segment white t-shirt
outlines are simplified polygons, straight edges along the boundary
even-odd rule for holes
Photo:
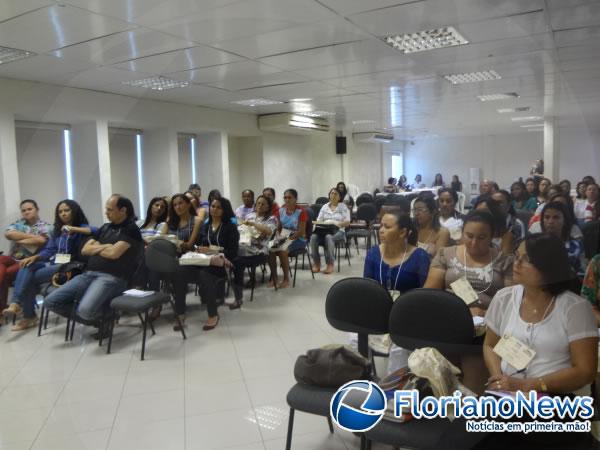
[[[324,204],[321,209],[318,215],[317,221],[326,221],[330,220],[338,222],[350,222],[351,218],[349,209],[347,207],[343,202],[339,202],[334,210],[332,209],[330,203]],[[339,228],[342,230],[345,228]]]
[[[559,370],[572,367],[569,346],[571,342],[590,337],[598,337],[598,325],[589,302],[569,291],[563,293],[556,297],[554,307],[544,320],[535,324],[528,324],[521,318],[519,312],[525,288],[521,285],[516,285],[499,290],[492,300],[486,314],[486,325],[501,338],[505,334],[510,334],[536,351],[536,354],[524,373],[516,374],[517,370],[502,360],[501,367],[503,373],[512,376],[527,378],[541,377]]]
[[[440,215],[439,219],[440,225],[448,229],[450,234],[451,239],[458,242],[462,236],[463,220],[462,218],[452,216],[447,219],[443,219]]]

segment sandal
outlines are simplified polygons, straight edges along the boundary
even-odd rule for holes
[[[216,316],[216,322],[212,325],[206,324],[203,326],[203,330],[205,331],[209,331],[214,329],[218,325],[220,318],[219,316]],[[210,318],[209,319],[210,321]]]
[[[235,302],[229,305],[229,309],[232,310],[240,309],[242,305],[243,301],[241,300],[236,300]]]
[[[158,305],[158,306],[153,307],[149,313],[148,318],[151,322],[153,322],[159,318],[162,310],[162,305]]]

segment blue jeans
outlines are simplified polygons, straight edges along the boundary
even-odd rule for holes
[[[85,320],[92,321],[100,318],[104,306],[115,297],[119,295],[127,289],[127,281],[107,273],[92,271],[87,271],[82,274],[72,279],[58,289],[47,296],[44,301],[44,305],[52,311],[66,317],[70,316],[73,303],[79,301],[76,313],[81,318]]]
[[[15,280],[12,303],[18,303],[23,309],[23,314],[25,318],[31,318],[35,317],[35,299],[36,295],[39,291],[41,285],[51,281],[52,277],[58,270],[61,265],[55,264],[46,265],[44,262],[37,262],[19,270]]]
[[[313,233],[310,240],[311,256],[315,265],[320,265],[319,245],[323,245],[325,250],[325,259],[327,264],[333,264],[335,261],[336,243],[344,241],[346,236],[344,230],[339,230],[334,234],[329,234],[325,235],[322,241],[319,235]]]

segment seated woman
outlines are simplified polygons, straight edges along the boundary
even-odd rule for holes
[[[33,200],[27,199],[20,202],[21,219],[8,226],[4,235],[6,239],[10,241],[10,255],[0,255],[0,310],[6,308],[7,304],[9,286],[14,279],[20,267],[20,261],[37,253],[39,249],[45,245],[51,233],[52,226],[39,218],[39,209],[37,203]]]
[[[512,183],[510,190],[511,190],[511,202],[514,209],[517,210],[535,211],[537,207],[537,202],[535,198],[529,194],[526,187],[524,183],[520,181]]]
[[[592,183],[587,186],[586,190],[586,194],[587,204],[586,204],[583,216],[583,222],[586,223],[598,220],[598,199],[600,195],[599,187],[596,183]]]
[[[505,190],[499,190],[491,195],[492,199],[497,201],[503,214],[506,214],[506,228],[513,234],[514,242],[517,243],[524,239],[526,234],[527,229],[525,224],[520,219],[516,217],[516,212],[511,202],[511,195]]]
[[[546,234],[535,234],[528,237],[519,247],[514,265],[514,280],[517,284],[499,291],[495,296],[486,315],[487,330],[483,348],[485,362],[490,374],[487,388],[499,391],[522,391],[526,393],[532,390],[543,393],[564,394],[579,393],[590,396],[589,386],[594,380],[597,372],[598,332],[597,322],[589,303],[568,290],[573,276],[564,245],[558,237]],[[538,434],[494,433],[492,448],[570,448],[591,448],[579,441],[587,439],[588,433],[560,433]],[[519,370],[493,351],[500,338],[509,334],[536,353],[523,370]]]
[[[344,203],[340,202],[341,194],[336,188],[332,188],[329,193],[329,202],[322,206],[317,218],[317,222],[329,222],[337,226],[337,231],[333,234],[321,234],[316,231],[312,234],[310,241],[311,257],[313,260],[313,272],[317,273],[320,272],[320,265],[319,245],[324,245],[325,258],[327,266],[323,274],[331,274],[334,270],[336,243],[346,240],[345,229],[350,223],[350,212]]]
[[[440,221],[438,215],[437,205],[432,195],[420,194],[416,199],[413,205],[413,212],[418,232],[418,246],[426,251],[430,256],[434,256],[440,248],[446,247],[450,239],[450,234],[448,230],[440,225]]]
[[[291,243],[285,249],[270,253],[269,258],[269,263],[271,271],[271,280],[268,287],[273,287],[277,282],[277,274],[276,257],[279,256],[283,272],[283,282],[277,286],[280,288],[287,288],[289,285],[289,253],[306,247],[306,224],[308,220],[308,214],[304,209],[297,205],[298,192],[294,189],[287,189],[284,193],[284,204],[279,210],[279,233],[283,230],[285,234],[289,234],[288,239]]]
[[[499,203],[489,196],[480,196],[475,205],[475,210],[490,212],[494,220],[494,229],[495,233],[493,237],[492,242],[495,246],[505,254],[509,254],[513,252],[516,247],[515,239],[513,233],[507,227],[507,216],[503,212]]]
[[[537,189],[537,195],[536,199],[538,208],[542,205],[548,201],[549,195],[549,190],[552,183],[548,178],[542,178],[539,182]]]
[[[586,192],[587,188],[587,183],[583,181],[577,182],[576,191],[576,196],[574,200],[574,213],[579,225],[584,223],[585,212],[587,204]]]
[[[203,252],[218,247],[223,254],[227,263],[232,261],[238,256],[239,242],[239,233],[237,227],[231,220],[236,217],[230,202],[226,197],[215,197],[210,204],[210,211],[208,221],[202,225],[199,251]],[[203,327],[205,331],[212,330],[218,325],[219,319],[216,301],[218,294],[217,283],[221,280],[225,280],[227,275],[225,267],[218,265],[212,265],[198,268],[199,294],[207,306],[208,319]]]
[[[434,181],[431,187],[445,188],[445,184],[443,178],[441,173],[437,173],[435,176]]]
[[[185,253],[193,250],[198,240],[202,223],[195,214],[196,212],[189,197],[184,194],[174,194],[171,199],[169,213],[167,222],[162,227],[161,234],[175,235],[177,239],[177,245],[179,253]],[[185,289],[182,296],[175,293],[175,312],[179,317],[181,323],[184,324],[186,307],[185,298]],[[173,329],[179,330],[177,323]],[[181,269],[188,269],[185,266]]]
[[[401,175],[398,180],[397,187],[398,185],[398,191],[400,192],[404,192],[409,190],[410,188],[407,178],[405,175]]]
[[[278,223],[277,218],[271,214],[272,208],[272,203],[271,199],[261,194],[256,200],[255,205],[255,211],[248,214],[245,220],[239,223],[253,228],[260,234],[257,236],[252,236],[248,244],[239,243],[238,255],[234,262],[234,277],[235,283],[233,287],[235,298],[235,302],[228,307],[233,310],[240,308],[243,301],[243,288],[244,270],[248,267],[263,263],[268,256],[269,252],[268,244],[277,229]]]
[[[389,290],[395,299],[398,295],[413,289],[422,287],[426,280],[430,262],[429,255],[422,249],[417,247],[417,232],[409,216],[401,212],[383,214],[381,221],[381,226],[379,230],[380,244],[372,247],[367,254],[364,267],[364,277],[375,280]],[[409,352],[392,344],[388,364],[388,372],[392,372],[406,365]]]
[[[459,241],[462,234],[463,223],[464,215],[456,210],[456,206],[458,203],[458,195],[456,191],[450,188],[443,188],[438,191],[439,219],[440,225],[448,230],[450,235],[450,239],[455,242]]]
[[[564,204],[566,208],[568,215],[569,222],[573,224],[571,228],[570,235],[571,239],[579,240],[583,240],[583,234],[577,223],[574,213],[573,201],[569,195],[563,193],[552,195],[548,202],[559,202]],[[540,219],[530,226],[528,230],[530,234],[542,232],[541,220]],[[541,213],[539,218],[541,219]]]
[[[166,221],[168,214],[168,202],[162,197],[155,197],[149,202],[145,219],[141,224],[139,228],[142,235],[142,237],[157,234]]]
[[[536,199],[536,206],[537,204],[537,196],[538,194],[537,185],[534,179],[532,178],[527,178],[525,182],[526,190],[528,195],[533,198]]]
[[[479,300],[469,305],[473,315],[483,316],[490,303],[492,298],[498,290],[512,284],[512,269],[513,257],[503,253],[492,244],[495,228],[494,218],[488,212],[478,211],[472,211],[465,217],[462,236],[460,245],[440,249],[432,262],[424,287],[430,288],[451,290],[451,284],[461,279],[466,279],[477,295]]]
[[[83,238],[95,232],[97,228],[89,226],[87,218],[77,202],[66,199],[57,204],[55,211],[55,220],[52,235],[38,254],[19,260],[20,269],[17,274],[11,304],[1,312],[8,319],[23,313],[23,318],[13,327],[12,331],[22,331],[37,325],[37,318],[35,312],[35,297],[41,285],[50,282],[62,263],[74,261],[80,257],[80,250]]]
[[[398,188],[396,185],[397,181],[394,177],[390,177],[389,179],[388,177],[387,183],[383,188],[383,192],[388,193],[394,193],[398,192]]]
[[[452,177],[452,181],[450,187],[456,192],[462,192],[462,183],[459,179],[459,176],[457,175],[453,175]]]
[[[561,239],[566,248],[571,269],[578,275],[583,276],[583,268],[581,260],[583,252],[583,245],[580,240],[571,238],[571,232],[573,225],[569,212],[563,203],[554,201],[546,204],[542,212],[541,228],[542,232],[551,234]]]
[[[588,265],[584,278],[581,292],[581,296],[589,301],[592,307],[600,328],[600,311],[599,307],[600,299],[600,254],[594,256]]]

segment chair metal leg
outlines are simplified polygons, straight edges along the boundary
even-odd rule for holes
[[[49,309],[45,309],[44,327],[44,330],[47,329],[49,317],[50,310]]]
[[[141,358],[142,362],[144,360],[147,331],[148,313],[146,310],[145,315],[143,322],[143,333],[141,354]]]
[[[43,303],[42,305],[40,315],[40,320],[38,326],[38,337],[41,336],[42,327],[44,322],[45,309]]]
[[[70,326],[71,318],[68,318],[67,321],[65,332],[65,342],[68,342],[69,340],[69,336]]]
[[[185,341],[186,337],[186,336],[183,324],[180,320],[179,315],[175,314],[175,318],[180,329],[182,336]],[[170,299],[169,298],[169,302],[174,312],[175,310],[175,306],[172,300]]]
[[[314,273],[312,269],[312,265],[313,266],[310,254],[311,253],[307,251],[307,256],[309,267],[313,281],[315,278]]]
[[[107,348],[107,354],[110,354],[111,350],[113,337],[115,321],[116,321],[116,315],[111,318],[109,332],[109,338]]]
[[[360,439],[360,450],[366,450],[366,439],[364,435],[365,434],[361,434]]]
[[[250,278],[251,276],[251,293],[250,300],[252,303],[253,299],[253,296],[255,288],[256,282],[256,272],[257,266],[255,265],[256,266],[252,266],[251,271]]]
[[[292,408],[290,408],[289,418],[288,423],[288,429],[286,443],[286,450],[291,450],[291,444],[293,428],[294,420],[294,416],[295,410]]]
[[[346,250],[346,257],[348,261],[349,266],[351,267],[351,263],[350,258],[351,257],[350,253],[350,249],[347,243],[346,244],[345,246]]]
[[[329,427],[330,433],[333,434],[334,432],[333,424],[330,416],[329,415],[327,417],[326,416]]]
[[[295,287],[296,281],[297,270],[298,260],[298,256],[296,256],[295,261],[294,267],[293,280],[293,287]]]
[[[99,347],[101,347],[103,342],[104,333],[105,323],[105,317],[104,314],[100,322],[99,329]]]
[[[71,322],[71,329],[69,339],[71,341],[73,341],[74,331],[76,323],[77,322],[73,319]]]

